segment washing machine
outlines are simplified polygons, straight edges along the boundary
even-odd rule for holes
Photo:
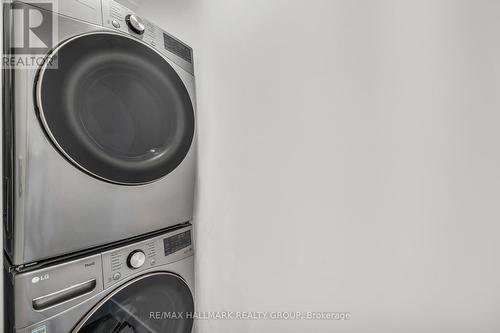
[[[6,268],[6,322],[5,333],[65,333],[69,332],[116,333],[188,333],[192,331],[193,320],[196,316],[194,309],[194,285],[192,227],[188,225],[165,233],[153,235],[141,240],[106,249],[100,252],[69,260],[19,272]]]
[[[5,249],[13,265],[24,265],[137,236],[189,221],[192,217],[195,170],[195,84],[193,68],[193,51],[189,46],[154,24],[112,0],[68,0],[53,2],[49,1],[16,1],[8,3],[4,9],[4,48],[6,53],[39,52],[39,48],[27,48],[22,42],[52,40],[53,47],[48,48],[43,62],[31,68],[10,68],[4,72],[4,142],[4,211]]]

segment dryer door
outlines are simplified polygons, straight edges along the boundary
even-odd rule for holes
[[[192,315],[194,310],[193,298],[190,289],[180,277],[170,273],[163,272],[145,275],[124,285],[105,299],[85,317],[73,332],[88,333],[183,333],[190,333],[193,325]]]
[[[147,45],[131,37],[111,32],[94,32],[69,39],[56,48],[52,54],[58,61],[55,69],[47,63],[40,69],[36,89],[36,103],[40,119],[49,138],[60,153],[76,166],[95,177],[115,183],[132,185],[148,183],[163,177],[174,170],[183,160],[190,149],[194,134],[195,121],[193,107],[189,93],[176,71],[161,54]]]

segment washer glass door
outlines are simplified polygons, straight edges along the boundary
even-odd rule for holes
[[[177,73],[164,57],[151,47],[131,37],[110,32],[98,32],[77,36],[62,43],[53,53],[57,61],[57,67],[43,66],[40,71],[36,89],[36,101],[39,117],[49,138],[62,155],[76,166],[91,175],[114,183],[134,185],[148,183],[163,177],[174,170],[183,161],[189,150],[193,139],[195,123],[193,106],[188,91]]]
[[[73,332],[91,333],[191,333],[193,322],[192,316],[194,309],[193,297],[186,283],[176,275],[168,273],[155,273],[138,278],[113,293],[92,311],[83,320]]]

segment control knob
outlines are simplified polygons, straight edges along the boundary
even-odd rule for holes
[[[146,257],[144,252],[140,250],[135,250],[128,255],[127,262],[128,266],[133,269],[137,269],[141,267],[145,262],[146,261]]]
[[[125,19],[128,26],[132,31],[140,35],[144,33],[145,29],[145,24],[143,20],[139,16],[132,14],[128,14]]]

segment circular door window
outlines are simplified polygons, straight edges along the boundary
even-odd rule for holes
[[[195,123],[193,106],[188,91],[177,73],[162,56],[153,49],[139,41],[122,35],[102,32],[77,36],[61,44],[53,53],[57,58],[57,69],[40,69],[36,92],[37,105],[40,119],[53,144],[67,159],[89,174],[114,183],[135,185],[152,182],[172,172],[183,160],[190,149],[194,134]]]
[[[193,322],[192,316],[194,309],[193,297],[188,287],[182,279],[172,273],[154,273],[139,278],[120,288],[112,294],[87,315],[73,332],[87,333],[191,333]]]

